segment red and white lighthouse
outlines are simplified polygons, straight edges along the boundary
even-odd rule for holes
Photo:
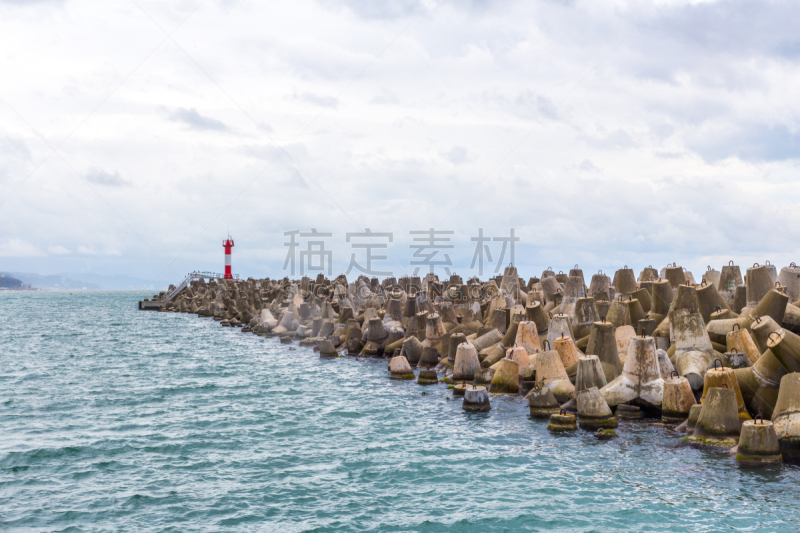
[[[223,246],[225,249],[225,268],[224,279],[233,279],[231,268],[231,250],[234,245],[233,239],[232,239],[229,234],[227,240],[223,241]]]

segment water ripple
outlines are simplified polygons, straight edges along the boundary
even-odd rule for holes
[[[615,441],[599,442],[590,434],[551,436],[542,421],[531,419],[520,398],[493,397],[490,413],[465,413],[444,386],[420,387],[414,383],[388,381],[385,360],[321,359],[308,348],[289,350],[274,339],[264,339],[194,316],[136,311],[136,302],[147,295],[130,293],[0,293],[0,430],[0,528],[4,531],[419,531],[481,532],[486,531],[796,531],[800,512],[794,504],[800,473],[794,465],[761,469],[739,467],[729,455],[680,447],[680,436],[663,427],[623,422]]]

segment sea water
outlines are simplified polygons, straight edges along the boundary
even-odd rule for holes
[[[508,531],[790,531],[799,529],[800,468],[786,465],[757,469],[739,466],[729,454],[681,447],[682,435],[650,422],[621,421],[617,439],[602,442],[586,431],[557,437],[546,430],[546,422],[529,418],[527,404],[519,397],[493,396],[491,412],[466,414],[445,384],[426,387],[389,380],[386,360],[349,357],[322,359],[309,348],[287,345],[192,315],[137,310],[137,302],[150,294],[123,292],[0,293],[0,531]]]

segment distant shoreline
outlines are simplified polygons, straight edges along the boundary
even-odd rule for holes
[[[34,288],[0,288],[0,292],[30,292],[53,293],[75,292],[86,293],[123,293],[121,292],[130,293],[152,293],[154,289],[45,289],[33,287]]]

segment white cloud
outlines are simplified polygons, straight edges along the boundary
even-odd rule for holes
[[[78,249],[78,253],[86,255],[97,255],[98,253],[93,249],[89,247],[85,246],[79,246]]]
[[[62,246],[58,245],[53,245],[55,246],[49,246],[47,250],[50,255],[67,255],[71,253],[72,252],[68,249]]]
[[[111,172],[97,167],[92,167],[85,173],[85,179],[90,182],[100,185],[115,187],[131,185],[128,181],[121,178],[119,172],[115,171]]]
[[[0,257],[7,257],[12,258],[19,257],[23,258],[42,257],[45,255],[43,251],[33,244],[17,238],[6,239],[6,240],[0,244]]]
[[[191,109],[178,109],[169,115],[169,119],[175,122],[183,123],[191,129],[200,130],[223,131],[227,131],[228,127],[220,121],[200,114],[193,108]]]
[[[800,50],[794,26],[800,7],[792,3],[647,1],[435,2],[413,21],[427,3],[399,0],[371,5],[351,0],[268,4],[253,2],[205,3],[164,43],[164,33],[133,4],[0,2],[0,47],[15,52],[0,56],[0,94],[12,108],[0,105],[0,253],[14,271],[87,271],[177,278],[190,269],[220,270],[222,262],[221,238],[230,230],[236,239],[233,269],[245,275],[282,275],[286,230],[330,230],[337,271],[346,268],[351,251],[344,234],[367,227],[396,234],[387,253],[408,270],[410,231],[434,227],[456,231],[452,257],[466,273],[477,227],[496,237],[514,227],[521,239],[516,262],[530,276],[549,266],[565,270],[576,262],[605,270],[677,261],[697,270],[711,261],[789,262],[798,238],[800,106],[791,99],[800,91]],[[148,2],[139,5],[169,33],[195,4]]]

